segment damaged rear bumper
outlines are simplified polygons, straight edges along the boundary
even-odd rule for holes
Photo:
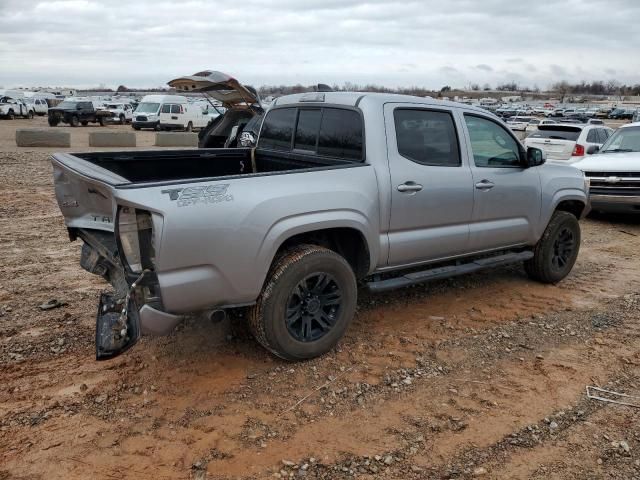
[[[73,233],[84,241],[81,257],[81,266],[87,271],[101,276],[115,288],[114,294],[101,294],[96,320],[96,359],[101,360],[112,358],[131,348],[139,339],[141,335],[165,335],[170,333],[184,317],[180,315],[176,315],[163,311],[162,302],[156,274],[148,270],[138,276],[126,272],[118,256],[117,244],[112,233],[93,230],[77,229]]]

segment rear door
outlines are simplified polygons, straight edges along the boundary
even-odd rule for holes
[[[389,234],[390,249],[388,262],[390,266],[406,265],[458,255],[467,251],[469,239],[469,228],[473,207],[473,188],[472,177],[468,162],[466,146],[461,143],[461,127],[453,109],[433,107],[418,107],[414,104],[386,104],[384,110],[391,184],[391,204]]]
[[[470,152],[470,161],[473,180],[473,213],[470,228],[469,251],[477,252],[503,248],[535,242],[534,226],[538,224],[541,207],[541,186],[538,168],[523,168],[521,161],[524,151],[512,133],[497,120],[480,114],[466,112],[463,114],[467,147]]]

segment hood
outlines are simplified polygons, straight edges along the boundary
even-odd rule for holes
[[[222,72],[208,70],[196,73],[194,75],[177,78],[168,82],[170,86],[181,92],[202,92],[221,102],[225,108],[230,108],[242,104],[260,104],[259,96],[252,88],[242,85],[234,78]]]
[[[572,165],[584,171],[597,172],[640,172],[640,152],[621,152],[619,153],[612,153],[594,154]]]

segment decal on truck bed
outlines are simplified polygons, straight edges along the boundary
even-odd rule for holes
[[[162,190],[161,193],[169,195],[170,200],[177,201],[177,207],[189,206],[203,203],[207,203],[211,204],[226,201],[226,202],[233,201],[233,196],[227,193],[229,184],[214,184],[210,185],[199,186]]]

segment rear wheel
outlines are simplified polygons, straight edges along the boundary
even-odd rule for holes
[[[124,115],[120,115],[119,120],[121,125],[124,125],[126,123],[126,119]]]
[[[81,125],[83,126],[87,126],[89,122],[87,121],[81,121]]]
[[[59,123],[59,119],[55,117],[48,117],[48,122],[49,126],[54,127],[56,127]]]
[[[186,131],[188,132],[192,132],[193,128],[193,125],[191,121],[189,122],[188,123],[186,127]]]
[[[581,233],[579,223],[576,217],[570,213],[557,210],[553,215],[542,237],[536,245],[533,258],[525,262],[525,269],[529,277],[544,283],[556,283],[565,278],[573,268],[579,252],[581,237]]]
[[[104,116],[100,116],[98,120],[100,126],[105,126],[106,124],[106,117]]]
[[[78,127],[78,126],[80,123],[78,116],[75,115],[71,117],[70,124],[73,127]]]
[[[15,118],[15,114],[13,110],[9,110],[8,115],[7,113],[7,118],[10,120],[14,120]]]
[[[355,313],[357,298],[357,287],[354,272],[345,259],[333,251],[314,245],[301,245],[286,252],[274,262],[260,297],[249,313],[249,324],[253,334],[259,343],[276,355],[287,360],[302,360],[317,357],[332,349],[342,337]]]
[[[34,115],[33,111],[30,110],[27,115],[28,120],[29,119],[33,119]]]

